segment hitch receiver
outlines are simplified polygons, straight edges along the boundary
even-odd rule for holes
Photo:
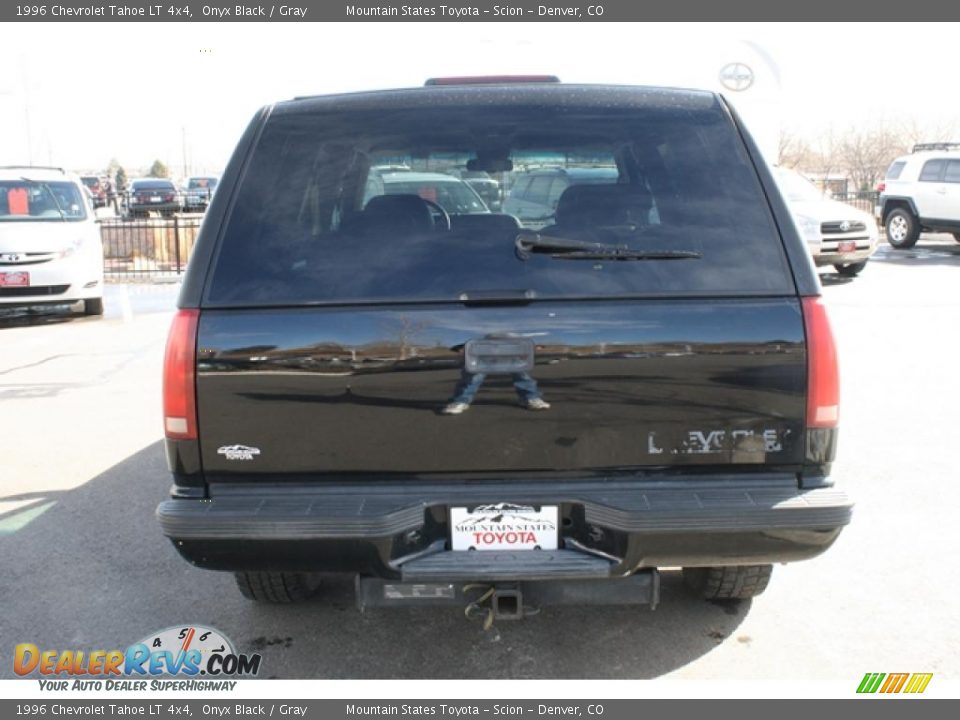
[[[478,599],[476,589],[479,584],[490,589],[489,604],[496,620],[516,620],[524,618],[524,606],[535,608],[556,605],[580,606],[595,605],[646,605],[654,610],[659,601],[660,581],[657,569],[645,569],[627,577],[592,580],[564,580],[479,583],[455,582],[424,582],[416,583],[372,577],[356,577],[356,599],[360,611],[378,607],[401,607],[464,606]],[[473,591],[464,592],[466,587],[473,587]]]

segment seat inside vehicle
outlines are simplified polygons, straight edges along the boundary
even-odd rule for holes
[[[387,232],[409,234],[425,233],[435,229],[435,220],[429,204],[417,195],[409,194],[399,194],[395,195],[379,195],[370,199],[362,211],[353,217],[345,229],[353,234],[364,235]]]
[[[636,184],[605,184],[601,185],[574,185],[566,189],[560,197],[557,206],[554,225],[543,231],[547,232],[559,229],[576,230],[599,228],[619,228],[636,230],[648,226],[650,222],[650,212],[653,206],[653,199],[646,187]]]

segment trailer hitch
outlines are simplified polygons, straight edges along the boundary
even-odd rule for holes
[[[514,584],[498,585],[470,584],[463,587],[463,592],[466,597],[473,591],[482,591],[480,595],[465,606],[464,615],[469,619],[482,619],[484,631],[491,629],[495,621],[502,620],[506,621],[519,620],[540,613],[538,608],[523,605],[523,593],[519,585]]]

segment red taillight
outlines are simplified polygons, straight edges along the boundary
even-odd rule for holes
[[[881,182],[876,186],[876,191],[881,193],[885,191],[886,185],[885,187],[885,182]]]
[[[807,297],[802,299],[802,305],[806,334],[808,361],[808,385],[806,425],[812,428],[832,428],[838,425],[839,397],[839,378],[836,346],[826,310],[821,297]]]
[[[163,408],[165,436],[170,439],[197,439],[195,379],[196,345],[199,310],[190,309],[177,311],[170,328],[165,353],[163,376]]]

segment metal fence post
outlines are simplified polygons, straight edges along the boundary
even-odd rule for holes
[[[182,272],[181,264],[180,241],[180,235],[179,216],[174,214],[174,228],[175,250],[176,271],[178,275]]]

